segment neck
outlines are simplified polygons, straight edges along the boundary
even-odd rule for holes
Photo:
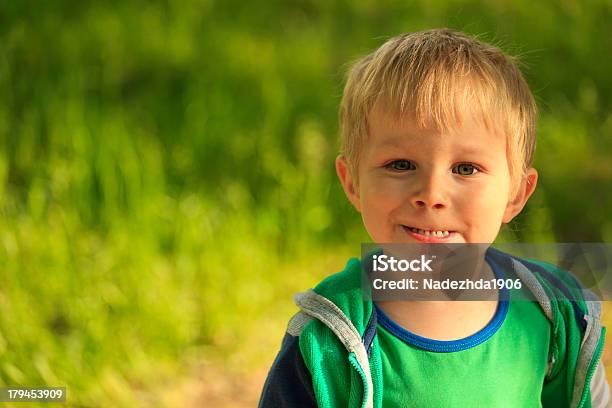
[[[454,340],[467,337],[479,331],[489,323],[496,313],[498,301],[496,297],[492,300],[455,301],[451,300],[431,301],[405,301],[407,300],[377,302],[377,304],[389,317],[406,330],[423,337],[438,340]],[[485,276],[494,277],[493,272],[485,261]]]

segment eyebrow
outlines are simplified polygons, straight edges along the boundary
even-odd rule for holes
[[[465,154],[470,155],[468,154],[488,155],[488,154],[490,150],[485,147],[474,148],[472,147],[466,147],[465,148],[461,148],[456,152],[463,154]]]
[[[376,144],[375,146],[377,149],[394,147],[397,148],[409,148],[412,146],[400,143],[408,137],[408,139],[410,135],[405,135],[403,136],[397,136],[389,138],[383,141]],[[488,156],[489,149],[484,146],[459,146],[459,148],[455,150],[455,153],[466,155],[475,154],[479,155]],[[419,145],[414,143],[410,145]]]

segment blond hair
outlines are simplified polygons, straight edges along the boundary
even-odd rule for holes
[[[497,130],[506,135],[509,170],[513,180],[521,179],[532,163],[535,147],[536,105],[532,94],[517,65],[515,58],[507,55],[498,48],[482,42],[465,34],[449,29],[434,29],[425,31],[401,35],[390,39],[374,52],[358,60],[349,71],[339,112],[341,139],[341,152],[345,157],[356,184],[361,147],[368,136],[368,119],[375,106],[381,106],[386,112],[394,114],[398,118],[409,118],[422,127],[432,126],[442,131],[461,125],[462,115],[468,109],[480,117],[488,128],[502,126]]]

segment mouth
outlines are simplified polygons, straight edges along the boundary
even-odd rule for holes
[[[403,225],[401,226],[414,238],[420,241],[429,242],[443,242],[448,240],[454,236],[456,232],[451,230],[435,229],[423,229],[415,227]]]

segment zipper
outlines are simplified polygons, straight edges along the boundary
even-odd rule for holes
[[[355,353],[351,352],[349,355],[349,361],[359,374],[362,380],[364,392],[361,408],[367,407],[366,406],[369,392],[366,377],[361,366],[357,360]]]
[[[606,330],[604,326],[601,331],[600,339],[594,354],[589,364],[589,369],[588,369],[584,387],[581,399],[578,405],[578,408],[582,408],[585,405],[587,393],[590,388],[590,383],[591,381],[597,366],[597,363],[602,353],[603,349],[603,342],[604,342]]]

